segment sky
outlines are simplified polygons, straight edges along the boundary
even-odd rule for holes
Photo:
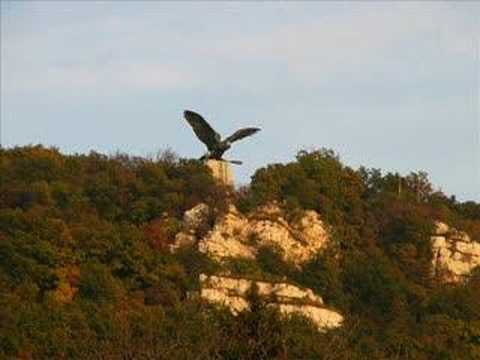
[[[183,118],[183,110],[188,109],[201,113],[220,134],[227,136],[239,127],[256,126],[263,128],[260,133],[234,145],[225,157],[244,161],[244,165],[234,168],[237,184],[248,183],[255,170],[271,163],[292,161],[299,150],[325,147],[334,150],[345,164],[357,169],[361,165],[404,174],[414,171],[426,171],[436,188],[463,201],[470,200],[480,201],[480,58],[480,2],[409,1],[405,2],[276,1],[271,2],[55,1],[9,1],[1,0],[0,113],[2,146],[9,147],[38,143],[58,147],[63,153],[87,153],[92,150],[107,154],[122,152],[138,156],[150,156],[168,147],[183,157],[200,157],[206,151]]]

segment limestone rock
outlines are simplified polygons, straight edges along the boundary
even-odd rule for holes
[[[433,248],[446,248],[447,246],[446,238],[443,236],[432,236],[431,239],[432,244]]]
[[[258,251],[262,247],[269,247],[277,250],[284,260],[299,266],[312,258],[328,244],[329,236],[326,226],[314,211],[305,211],[296,221],[288,222],[279,206],[274,203],[261,207],[247,216],[240,214],[232,204],[225,214],[217,218],[213,227],[204,237],[198,238],[197,227],[205,223],[201,219],[210,212],[204,207],[196,207],[185,214],[183,230],[177,234],[175,243],[172,247],[173,251],[187,245],[196,244],[199,251],[220,262],[234,258],[255,259]],[[322,298],[309,289],[301,288],[283,281],[277,283],[237,278],[229,274],[220,276],[200,275],[200,297],[210,302],[226,305],[235,315],[249,308],[247,296],[254,282],[260,296],[271,306],[277,307],[283,315],[298,314],[308,317],[322,331],[341,326],[343,318],[339,313],[325,307]]]
[[[249,308],[247,296],[254,282],[258,290],[258,295],[267,302],[268,306],[273,306],[278,308],[281,313],[286,315],[297,314],[307,317],[316,325],[319,331],[323,331],[341,326],[344,318],[336,311],[326,308],[321,297],[314,294],[311,289],[303,289],[288,283],[275,283],[223,276],[209,276],[202,274],[200,276],[200,284],[201,286],[200,297],[212,303],[223,305],[230,309],[234,315]]]
[[[434,233],[436,235],[445,235],[448,233],[450,229],[448,225],[442,222],[436,221],[434,225],[435,226]]]
[[[228,213],[223,216],[222,219],[215,224],[213,230],[207,234],[204,238],[199,241],[198,245],[199,251],[208,255],[212,258],[217,260],[221,260],[225,258],[239,257],[251,259],[255,258],[256,250],[247,244],[244,240],[248,235],[249,227],[248,220],[240,215],[234,207],[230,206]]]
[[[299,225],[299,230],[303,232],[303,237],[304,235],[305,240],[314,239],[320,239],[323,241],[327,241],[327,236],[328,236],[325,225],[322,221],[319,216],[316,212],[312,210],[308,210],[301,219]]]
[[[184,213],[182,227],[182,231],[176,234],[174,243],[169,246],[171,252],[174,252],[178,249],[197,244],[196,230],[205,225],[208,220],[208,217],[210,213],[210,208],[205,204],[201,203],[189,210]]]
[[[433,257],[433,265],[434,273],[442,280],[448,282],[457,282],[468,276],[475,267],[480,266],[480,243],[472,240],[465,232],[459,231],[443,223],[436,222],[435,235],[431,237]]]
[[[300,266],[315,256],[319,251],[327,246],[329,237],[326,225],[322,222],[317,213],[313,211],[305,211],[298,221],[290,224],[286,221],[280,208],[276,204],[260,208],[247,216],[240,214],[232,204],[226,214],[217,219],[213,228],[204,238],[198,239],[198,250],[218,261],[234,257],[254,259],[259,248],[266,247],[277,249],[284,260]],[[193,230],[185,230],[182,234],[178,234],[176,241],[172,249],[176,249],[185,244],[189,244],[194,240],[184,234],[193,235]],[[188,222],[194,224],[195,220]]]
[[[279,309],[281,313],[289,315],[294,313],[299,314],[311,319],[317,326],[318,330],[322,331],[335,328],[340,327],[343,321],[343,317],[338,313],[334,311],[316,306],[308,305],[304,305],[300,306],[291,304],[278,304]]]
[[[198,244],[199,251],[218,261],[229,258],[236,258],[255,259],[256,255],[256,250],[252,247],[247,245],[233,237],[225,237],[214,230],[209,236],[201,240]]]
[[[251,229],[252,233],[257,239],[259,244],[263,246],[276,247],[281,250],[281,254],[284,260],[297,264],[305,263],[309,260],[321,249],[327,246],[328,239],[328,235],[325,224],[321,221],[317,213],[313,211],[305,211],[303,215],[297,223],[289,224],[277,210],[275,219],[255,220],[251,221]]]
[[[184,229],[188,231],[197,229],[197,228],[205,223],[208,219],[210,211],[208,205],[201,203],[200,204],[187,211],[184,213],[183,222]]]
[[[188,233],[184,232],[180,232],[175,236],[175,240],[173,244],[171,244],[169,248],[171,252],[174,252],[181,248],[184,248],[196,244],[197,240],[195,235]]]

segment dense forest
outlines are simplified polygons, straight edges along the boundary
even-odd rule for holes
[[[424,172],[413,172],[405,176],[374,169],[347,167],[332,150],[301,151],[291,163],[269,165],[256,171],[248,185],[231,192],[215,183],[208,168],[198,161],[181,159],[168,150],[150,159],[121,155],[107,156],[93,152],[87,155],[65,155],[52,148],[30,146],[0,150],[0,358],[41,359],[416,359],[480,359],[480,270],[473,271],[470,277],[458,283],[445,283],[433,276],[430,237],[436,219],[469,233],[473,240],[480,241],[480,203],[462,202],[435,189]],[[210,305],[191,295],[198,284],[198,273],[214,271],[215,263],[193,249],[185,249],[173,255],[167,249],[180,229],[183,212],[202,202],[214,208],[219,216],[231,201],[244,213],[275,200],[293,215],[299,208],[316,210],[333,230],[336,249],[320,254],[300,271],[271,254],[257,264],[265,275],[281,276],[313,290],[342,312],[346,320],[341,328],[321,333],[305,318],[282,316],[253,295],[249,310],[234,317],[228,310]]]

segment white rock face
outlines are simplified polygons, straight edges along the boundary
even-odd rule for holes
[[[439,235],[442,236],[448,233],[450,229],[448,225],[442,222],[437,222],[439,221],[435,222],[435,229],[434,231],[435,235]]]
[[[170,252],[175,252],[177,249],[193,245],[198,241],[195,235],[196,229],[205,224],[208,218],[210,210],[207,205],[202,203],[189,210],[184,213],[182,228],[182,231],[178,233],[175,237],[175,241],[170,247]]]
[[[200,226],[205,222],[206,222],[210,211],[209,207],[205,204],[202,203],[185,212],[183,220],[183,225],[186,230],[194,230]]]
[[[278,250],[283,259],[294,264],[299,265],[308,261],[327,245],[329,237],[326,227],[315,211],[305,211],[299,220],[291,224],[286,221],[280,208],[276,204],[260,208],[248,216],[241,215],[232,204],[227,213],[216,221],[213,229],[203,238],[198,241],[198,250],[218,261],[233,257],[240,258],[254,259],[259,248],[265,246]],[[191,241],[185,241],[185,234],[190,235],[195,231],[187,230],[177,235],[177,240],[172,249],[180,248],[184,244],[191,244]],[[189,224],[195,224],[196,220],[189,220]],[[201,213],[195,210],[194,214]]]
[[[343,318],[340,314],[324,306],[323,299],[319,296],[315,295],[311,289],[303,289],[287,283],[274,283],[222,276],[209,276],[202,274],[200,278],[201,289],[200,296],[209,302],[226,306],[235,314],[248,309],[249,304],[246,297],[254,282],[258,290],[258,295],[266,301],[269,306],[277,307],[281,313],[286,315],[297,314],[310,318],[320,331],[323,331],[341,326]]]
[[[220,262],[234,258],[255,259],[258,251],[262,247],[269,247],[278,251],[284,260],[300,266],[328,245],[329,236],[325,225],[314,211],[305,211],[299,219],[292,223],[286,221],[283,212],[276,204],[262,207],[247,216],[240,214],[232,204],[225,215],[218,218],[213,227],[203,238],[197,239],[197,228],[205,225],[210,211],[206,205],[199,205],[187,212],[184,217],[183,229],[177,236],[170,250],[175,251],[183,246],[196,245],[199,251]],[[200,297],[210,302],[227,306],[234,315],[249,308],[247,295],[254,282],[259,294],[270,306],[277,307],[283,315],[300,314],[312,320],[321,331],[341,326],[343,318],[339,313],[325,307],[322,298],[309,289],[303,289],[286,282],[275,283],[264,281],[256,281],[243,278],[237,278],[229,274],[228,276],[212,276],[200,275]]]
[[[280,312],[287,315],[292,314],[300,314],[312,320],[316,324],[319,331],[324,331],[330,329],[336,328],[342,326],[343,318],[339,313],[325,308],[321,308],[317,306],[307,305],[301,305],[301,306],[289,304],[278,304]]]
[[[433,257],[433,267],[435,274],[445,281],[450,282],[457,282],[468,276],[475,267],[480,266],[480,243],[472,240],[466,233],[449,227],[448,225],[440,222],[436,222],[435,236],[431,237]]]
[[[196,239],[195,235],[183,232],[179,232],[175,237],[175,242],[169,246],[171,252],[174,252],[179,249],[193,245],[196,243]]]
[[[241,216],[233,206],[230,206],[228,213],[214,225],[213,230],[207,234],[204,238],[199,240],[198,247],[199,251],[206,254],[210,257],[216,260],[221,260],[225,258],[242,258],[255,259],[256,250],[244,241],[247,237],[249,233],[249,225],[248,220]]]
[[[250,236],[255,236],[261,246],[276,247],[281,250],[281,254],[284,260],[297,264],[304,263],[312,258],[318,251],[326,246],[328,241],[328,235],[326,227],[319,217],[317,213],[313,211],[305,211],[303,215],[297,223],[289,224],[283,217],[279,207],[259,209],[266,215],[270,215],[270,219],[256,220],[256,215],[252,216],[250,221],[251,227],[251,232]]]

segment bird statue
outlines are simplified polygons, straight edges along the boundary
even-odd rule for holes
[[[198,139],[204,143],[207,146],[208,152],[199,159],[202,160],[207,160],[212,159],[227,162],[234,164],[241,165],[242,161],[232,160],[226,160],[222,158],[223,154],[230,148],[232,143],[239,140],[252,135],[261,130],[260,129],[251,127],[249,128],[243,128],[238,130],[228,137],[222,140],[221,135],[216,132],[200,114],[185,109],[184,114],[185,119],[189,123]]]

